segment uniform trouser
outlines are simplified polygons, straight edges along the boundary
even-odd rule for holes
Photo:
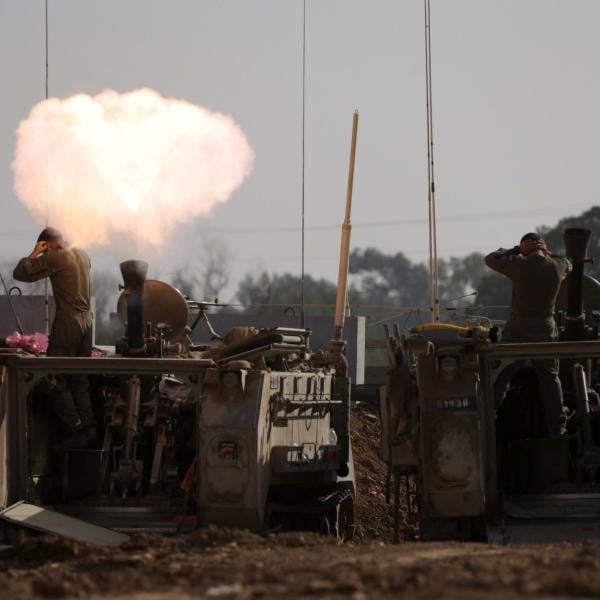
[[[563,408],[563,402],[561,382],[558,376],[559,370],[559,361],[555,359],[543,359],[545,360],[516,361],[504,369],[497,379],[494,386],[497,408],[501,405],[510,386],[512,378],[518,370],[529,367],[533,370],[537,377],[540,398],[548,435],[552,438],[560,437]]]
[[[79,374],[58,374],[56,378],[56,384],[51,393],[52,407],[67,435],[85,427],[96,426],[89,393],[89,384],[87,375]],[[57,317],[54,322],[50,336],[47,355],[57,357],[90,357],[92,348],[92,322],[91,315],[84,313],[73,318]]]

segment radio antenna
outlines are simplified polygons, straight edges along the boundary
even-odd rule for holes
[[[303,0],[303,26],[302,49],[302,146],[301,169],[301,270],[300,293],[300,310],[301,328],[305,328],[305,126],[306,98],[305,94],[306,82],[306,0]]]
[[[425,16],[425,43],[426,89],[427,129],[427,155],[428,177],[428,207],[429,241],[430,303],[431,318],[432,322],[438,322],[440,318],[439,303],[439,289],[437,243],[436,207],[435,194],[434,158],[432,92],[431,57],[431,17],[430,0],[424,0]]]
[[[45,0],[45,99],[48,100],[49,94],[48,79],[49,81],[49,70],[48,66],[49,62],[48,57],[48,0]],[[44,333],[47,337],[49,334],[49,300],[48,277],[44,277]],[[46,201],[45,227],[48,227],[48,204]]]
[[[4,289],[11,312],[15,321],[16,325],[17,332],[23,335],[24,331],[22,324],[18,316],[12,301],[11,294],[1,273],[0,274],[0,281]]]

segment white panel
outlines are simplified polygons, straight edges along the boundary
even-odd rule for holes
[[[0,517],[12,523],[41,532],[53,534],[91,544],[109,546],[117,546],[128,540],[128,536],[105,528],[99,527],[72,517],[31,504],[23,502],[19,502],[0,512]]]

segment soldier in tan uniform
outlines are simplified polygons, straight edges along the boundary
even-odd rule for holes
[[[90,308],[90,260],[85,251],[66,245],[59,230],[47,228],[40,233],[35,247],[30,255],[21,259],[14,270],[13,278],[20,281],[31,282],[50,277],[56,308],[56,312],[49,339],[47,356],[90,356],[92,348],[92,326],[93,318]],[[59,449],[87,447],[97,441],[95,422],[89,394],[89,385],[86,375],[58,375],[52,394],[53,407],[62,426],[66,437]]]
[[[509,250],[500,249],[488,255],[485,259],[486,264],[491,268],[509,277],[513,282],[510,314],[503,331],[502,343],[542,342],[555,341],[559,335],[554,318],[555,305],[561,283],[572,268],[571,262],[566,258],[550,254],[541,236],[536,233],[527,233],[521,240],[520,244]],[[548,432],[551,437],[559,437],[561,432],[562,405],[562,390],[558,374],[558,359],[553,359],[532,361],[532,366],[538,378],[539,388],[545,413]],[[503,399],[510,384],[510,379],[522,363],[501,374],[496,383],[496,397],[500,403]]]

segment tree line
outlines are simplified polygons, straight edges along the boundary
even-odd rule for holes
[[[412,262],[402,252],[387,254],[375,248],[354,249],[350,258],[350,277],[349,302],[362,314],[368,313],[370,308],[392,307],[405,308],[427,308],[429,284],[428,268],[425,264]],[[474,252],[463,257],[454,257],[439,260],[440,303],[442,307],[500,307],[510,305],[511,281],[486,267],[483,253]],[[237,297],[241,303],[258,310],[271,304],[298,304],[300,281],[298,276],[290,274],[270,274],[264,272],[258,275],[248,275],[239,283]],[[556,254],[564,254],[563,231],[570,227],[584,227],[592,230],[588,254],[600,257],[600,206],[594,207],[578,216],[564,218],[554,227],[539,227],[538,232],[542,234],[552,252]],[[305,276],[305,302],[321,308],[335,303],[336,287],[334,282]],[[600,279],[600,261],[587,266],[587,273]]]
[[[353,249],[350,259],[350,283],[348,299],[352,314],[367,315],[381,319],[397,310],[399,314],[428,310],[429,270],[425,264],[412,261],[401,252],[386,254],[375,248]],[[510,281],[486,267],[483,254],[475,252],[463,257],[454,257],[439,260],[440,306],[448,315],[454,310],[471,310],[493,318],[503,318],[510,301]],[[286,307],[297,308],[300,296],[300,276],[288,273],[278,274],[265,271],[257,274],[247,274],[238,284],[231,302],[237,305],[226,310],[257,314],[283,311]],[[211,300],[220,296],[229,283],[228,255],[224,246],[213,243],[204,251],[201,269],[182,267],[167,281],[195,300]],[[578,216],[561,219],[555,227],[538,227],[552,253],[564,254],[562,232],[569,227],[584,227],[592,230],[588,255],[600,257],[600,206],[595,206]],[[119,282],[117,275],[99,270],[92,270],[92,288],[96,301],[97,337],[106,344],[109,340],[102,339],[107,328],[110,313],[115,310]],[[307,314],[318,315],[332,314],[336,296],[336,283],[323,278],[315,278],[306,274],[304,281],[304,297]],[[12,281],[10,275],[14,266],[13,261],[5,261],[0,267],[8,285],[19,285],[27,293],[42,293],[43,284],[21,284]],[[600,279],[600,261],[588,264],[587,273]]]

